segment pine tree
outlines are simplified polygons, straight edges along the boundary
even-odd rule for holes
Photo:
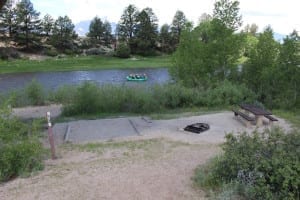
[[[52,34],[53,29],[54,25],[54,20],[51,15],[47,14],[46,14],[43,19],[41,24],[42,34],[43,34],[48,37],[48,36]]]
[[[170,28],[171,27],[167,24],[165,24],[161,27],[159,37],[160,46],[162,51],[168,53],[172,52],[173,48],[172,47],[172,38]]]
[[[137,23],[137,17],[139,13],[138,9],[133,5],[132,4],[125,8],[125,9],[122,15],[117,28],[117,34],[119,38],[119,40],[122,40],[128,42],[133,39],[135,35],[134,35]]]
[[[53,33],[51,37],[51,43],[56,47],[62,50],[71,49],[73,48],[73,40],[77,38],[77,34],[76,34],[74,29],[75,27],[71,20],[68,16],[64,16],[64,17],[59,16],[57,20],[56,20],[54,24]]]
[[[131,50],[136,53],[144,55],[148,55],[153,54],[156,47],[156,42],[158,38],[158,26],[157,21],[158,21],[156,16],[151,8],[144,8],[139,14],[137,18],[137,23],[136,28],[134,33],[136,37],[134,42],[132,46],[134,46],[137,48]]]
[[[17,4],[16,11],[17,31],[17,41],[21,43],[26,45],[26,48],[29,48],[29,44],[33,42],[35,40],[37,40],[37,35],[39,35],[40,31],[40,21],[39,17],[40,13],[35,10],[30,0],[22,0]]]
[[[13,5],[14,5],[14,0],[8,0],[6,4],[3,7],[0,13],[0,26],[1,34],[6,35],[10,38],[12,37],[13,33],[16,28],[16,11]]]
[[[104,27],[102,20],[98,17],[96,16],[91,22],[89,28],[89,33],[88,31],[87,36],[91,38],[91,42],[94,44],[100,44],[102,39],[103,39]]]
[[[112,34],[112,30],[111,25],[109,21],[105,21],[103,25],[104,29],[103,37],[104,43],[107,46],[112,43],[113,38]]]
[[[174,48],[176,47],[179,42],[181,33],[185,28],[188,21],[187,20],[184,13],[181,10],[176,11],[176,12],[171,25],[171,32],[173,39],[173,44]]]

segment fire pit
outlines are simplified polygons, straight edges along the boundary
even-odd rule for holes
[[[209,125],[205,123],[194,123],[196,124],[192,124],[185,127],[184,130],[187,131],[199,134],[200,133],[205,131],[209,129]]]

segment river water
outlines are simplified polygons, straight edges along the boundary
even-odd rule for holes
[[[78,85],[86,81],[91,81],[99,85],[108,84],[118,85],[123,86],[143,85],[164,84],[170,81],[170,76],[167,68],[147,68],[145,69],[124,69],[104,70],[82,71],[55,72],[45,72],[23,73],[4,74],[0,74],[0,92],[5,92],[16,89],[21,89],[25,87],[34,79],[36,80],[46,89],[54,90],[63,85]],[[131,82],[126,80],[126,76],[130,74],[137,74],[147,74],[148,80],[144,82]]]

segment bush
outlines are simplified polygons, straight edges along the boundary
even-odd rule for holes
[[[28,98],[31,105],[43,105],[45,102],[45,94],[42,86],[41,86],[34,78],[31,83],[26,87],[26,94]]]
[[[57,103],[65,104],[69,104],[69,103],[73,102],[74,98],[75,98],[76,90],[77,88],[75,86],[71,85],[65,85],[60,87],[55,91],[50,92],[49,99],[49,101]]]
[[[282,130],[275,128],[271,130],[266,130],[262,133],[255,132],[250,135],[244,133],[237,136],[229,133],[226,137],[226,141],[223,147],[224,153],[216,162],[211,165],[208,175],[200,185],[215,185],[228,184],[235,181],[242,186],[239,190],[239,193],[248,199],[295,199],[299,198],[300,194],[300,132],[296,130],[288,134],[284,134]],[[203,173],[200,172],[196,174],[196,180],[203,179]]]
[[[28,125],[23,123],[11,115],[11,110],[7,103],[2,105],[0,109],[0,182],[8,180],[13,177],[25,174],[35,170],[39,170],[43,168],[42,158],[44,153],[43,149],[41,144],[36,136],[37,133],[35,128],[32,128]]]
[[[46,55],[49,56],[54,57],[58,55],[58,51],[55,49],[47,49],[45,52]]]
[[[98,98],[99,98],[98,91],[98,87],[94,84],[89,82],[85,82],[84,84],[77,88],[75,95],[75,97],[72,103],[73,104],[68,105],[64,108],[63,113],[66,115],[88,114],[93,114],[97,113],[99,107]]]
[[[19,53],[15,48],[7,47],[0,47],[0,59],[7,60],[11,58],[15,59],[19,59],[21,57]]]
[[[118,57],[123,58],[129,58],[130,56],[130,49],[128,45],[124,43],[120,43],[117,47],[116,52],[116,54],[114,54]]]
[[[92,48],[85,51],[86,55],[105,55],[106,52],[101,48]]]
[[[203,95],[200,101],[204,104],[208,106],[218,106],[222,105],[226,106],[230,105],[234,105],[238,104],[242,102],[252,102],[255,98],[255,94],[244,85],[240,85],[234,84],[227,80],[218,84],[217,85],[217,86],[202,93]]]

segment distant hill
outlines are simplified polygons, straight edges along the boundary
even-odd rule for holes
[[[80,23],[75,24],[75,29],[76,33],[80,36],[85,36],[86,34],[87,32],[88,34],[89,28],[89,27],[91,20],[87,20],[83,21],[78,22]],[[112,30],[113,35],[115,33],[117,24],[114,22],[112,22],[111,24]]]

